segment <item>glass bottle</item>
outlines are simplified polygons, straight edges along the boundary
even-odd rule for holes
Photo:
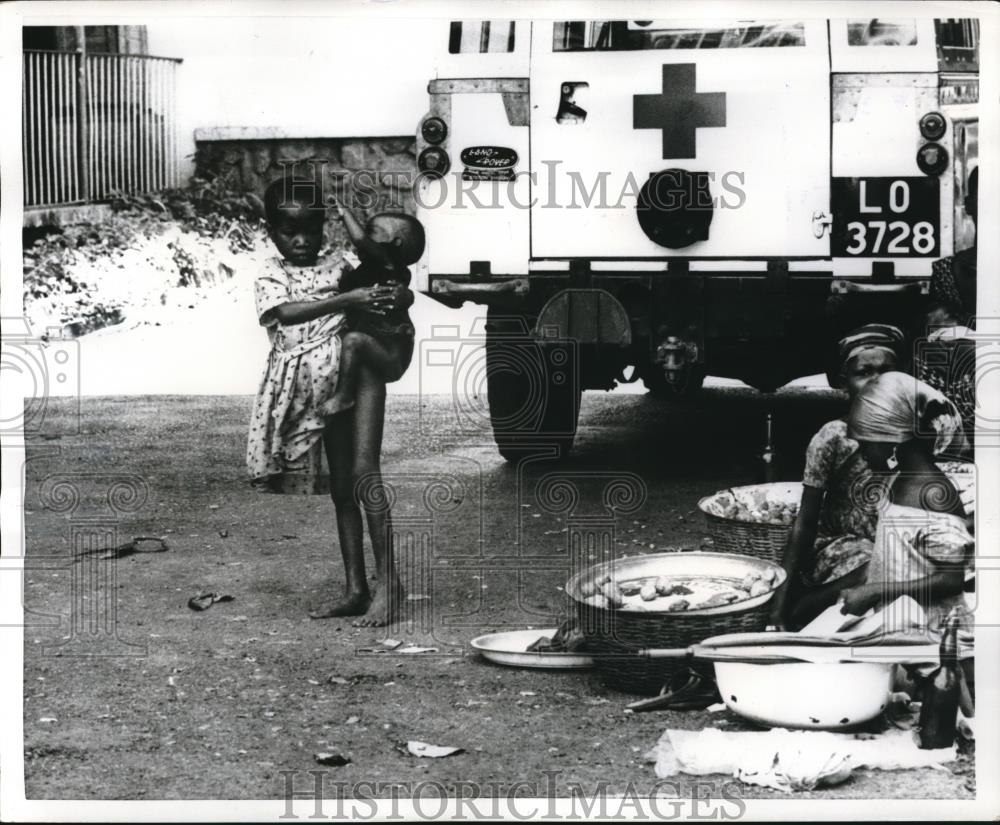
[[[946,618],[939,650],[939,665],[922,684],[919,723],[919,746],[923,749],[938,749],[954,746],[961,691],[961,677],[958,658],[958,631],[960,623],[960,613],[958,608],[953,608]]]

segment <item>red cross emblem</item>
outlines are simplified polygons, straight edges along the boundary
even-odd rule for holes
[[[663,158],[696,158],[696,129],[707,127],[726,127],[726,96],[725,92],[696,93],[696,66],[692,63],[681,64],[666,64],[662,66],[662,92],[658,94],[644,94],[634,95],[633,110],[633,129],[661,129]]]

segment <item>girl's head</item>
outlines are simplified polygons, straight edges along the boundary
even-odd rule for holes
[[[859,442],[862,454],[873,470],[893,469],[893,458],[901,445],[907,445],[906,449],[929,458],[943,452],[961,437],[961,419],[954,405],[941,393],[910,375],[898,372],[885,372],[867,383],[854,399],[848,419],[848,431],[850,436]]]
[[[383,212],[375,215],[366,224],[366,234],[369,239],[388,249],[396,263],[405,266],[415,263],[422,256],[425,246],[425,231],[417,219],[405,213]]]
[[[264,203],[268,233],[279,252],[285,259],[298,266],[311,266],[316,262],[323,240],[323,231],[325,215],[319,186],[313,182],[284,178],[271,183],[265,192]]]
[[[897,370],[900,365],[904,336],[901,330],[895,326],[879,324],[870,324],[854,330],[838,342],[840,367],[839,374],[841,385],[853,400],[870,381],[884,373]]]

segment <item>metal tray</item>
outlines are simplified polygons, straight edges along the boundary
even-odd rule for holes
[[[471,640],[471,647],[488,660],[508,666],[547,669],[574,669],[593,667],[593,659],[588,655],[578,653],[542,652],[527,651],[527,647],[543,636],[550,638],[556,633],[557,628],[541,628],[534,630],[511,631],[484,635]]]
[[[739,580],[749,573],[774,570],[776,577],[771,590],[761,595],[718,607],[686,610],[675,612],[650,610],[646,611],[615,611],[618,616],[638,616],[651,615],[679,618],[697,616],[708,616],[750,610],[768,601],[788,575],[780,565],[750,556],[705,552],[673,552],[643,555],[619,559],[589,568],[573,576],[566,585],[565,592],[576,601],[583,602],[580,592],[581,585],[587,579],[606,573],[613,573],[620,581],[662,576],[727,578]]]

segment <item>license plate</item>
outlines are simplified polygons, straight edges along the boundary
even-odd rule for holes
[[[855,178],[840,177],[831,180],[831,197],[833,213],[832,238],[832,255],[838,257],[938,257],[940,253],[939,224],[939,179],[931,177],[877,177]]]

